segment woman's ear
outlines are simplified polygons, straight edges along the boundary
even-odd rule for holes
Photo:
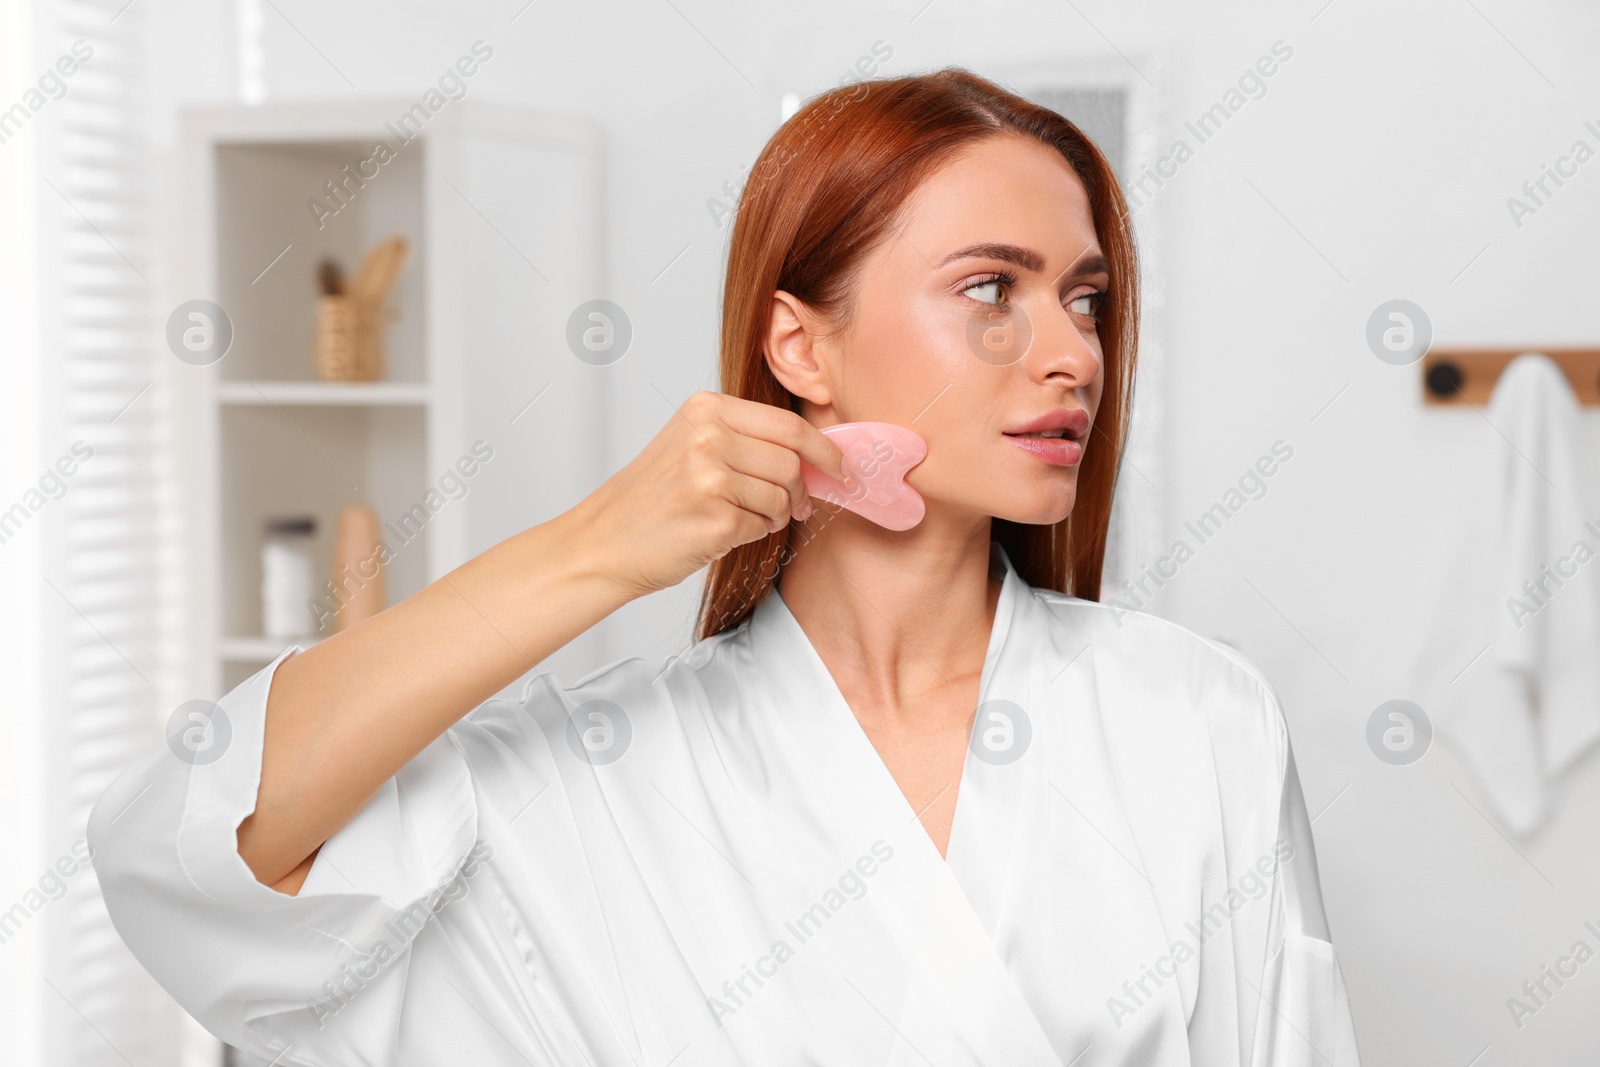
[[[769,328],[764,353],[769,368],[780,383],[791,393],[815,405],[832,404],[831,384],[833,347],[830,343],[824,322],[804,303],[790,294],[781,290],[774,293]]]

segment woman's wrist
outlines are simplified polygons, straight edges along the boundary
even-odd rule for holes
[[[624,574],[619,553],[601,528],[591,502],[586,499],[570,510],[525,531],[512,539],[518,545],[518,555],[554,583],[575,590],[584,602],[602,610],[598,618],[651,591],[637,588]]]

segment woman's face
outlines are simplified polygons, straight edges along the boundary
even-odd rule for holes
[[[858,276],[853,315],[845,329],[829,336],[794,299],[779,293],[769,350],[779,380],[806,400],[804,414],[819,426],[858,421],[884,421],[911,428],[928,442],[928,455],[906,478],[926,501],[930,516],[965,512],[1035,524],[1057,523],[1072,511],[1083,451],[1094,446],[1089,429],[1104,387],[1096,314],[1110,280],[1081,182],[1061,155],[1030,139],[1005,134],[974,144],[926,180],[907,202],[896,231],[865,258]],[[1055,440],[1023,436],[1042,422]]]

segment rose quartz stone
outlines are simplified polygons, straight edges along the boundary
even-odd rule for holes
[[[924,459],[928,450],[925,440],[909,429],[884,422],[853,422],[824,427],[821,432],[840,446],[849,480],[843,483],[803,461],[802,474],[809,495],[848,509],[888,529],[901,532],[916,526],[926,514],[923,498],[903,480],[906,472]]]

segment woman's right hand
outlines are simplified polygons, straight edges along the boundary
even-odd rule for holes
[[[787,409],[711,391],[694,393],[639,454],[574,508],[566,518],[577,521],[587,543],[607,561],[604,570],[628,596],[640,596],[675,585],[736,547],[783,528],[792,518],[805,519],[813,510],[801,474],[801,459],[842,480],[844,456],[837,445],[807,420]]]

